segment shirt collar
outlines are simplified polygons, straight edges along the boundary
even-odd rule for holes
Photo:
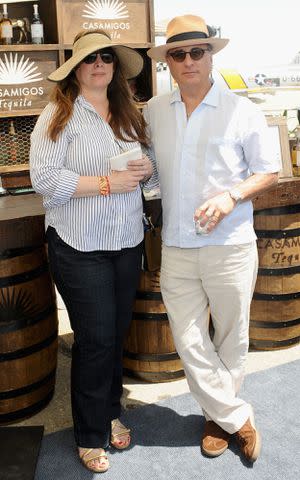
[[[81,106],[91,109],[93,108],[90,103],[86,100],[82,94],[79,94],[75,100],[75,103],[77,103]]]
[[[219,88],[217,85],[215,81],[205,97],[202,101],[201,103],[202,103],[215,107],[217,107],[219,103]],[[180,92],[179,88],[177,88],[171,92],[170,103],[171,104],[176,102],[180,102],[182,101]]]
[[[170,103],[171,104],[177,102],[181,102],[182,100],[181,101],[181,96],[179,88],[177,87],[176,89],[171,92]]]
[[[83,103],[84,97],[80,94],[76,97],[75,102],[75,103],[79,103],[81,105]]]
[[[212,85],[212,86],[203,100],[203,101],[201,102],[214,107],[217,107],[219,103],[219,88],[216,83],[215,81]]]

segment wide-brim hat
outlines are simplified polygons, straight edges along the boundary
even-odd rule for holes
[[[166,30],[166,44],[154,47],[147,51],[147,55],[154,60],[165,62],[168,50],[178,47],[188,46],[198,44],[210,44],[212,48],[212,53],[215,54],[226,46],[229,41],[229,39],[220,38],[211,36],[211,29],[208,28],[204,19],[198,16],[192,15],[185,15],[181,16],[178,16],[172,19],[168,24]]]
[[[85,57],[94,52],[101,49],[108,48],[108,47],[113,49],[119,60],[121,69],[126,79],[135,78],[141,71],[143,67],[143,59],[141,55],[132,48],[117,44],[112,42],[110,38],[103,34],[94,32],[96,33],[90,33],[83,36],[73,43],[72,56],[62,65],[56,70],[48,76],[48,79],[56,82],[65,79],[71,72]]]

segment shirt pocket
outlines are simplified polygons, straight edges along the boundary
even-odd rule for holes
[[[244,160],[243,150],[240,142],[238,139],[231,137],[211,137],[208,142],[206,158],[212,172],[212,173],[225,175],[232,174],[236,175],[248,168],[247,167]]]

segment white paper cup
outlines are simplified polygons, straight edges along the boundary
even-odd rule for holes
[[[127,162],[131,160],[137,160],[142,158],[142,151],[140,146],[133,149],[127,151],[115,156],[111,157],[110,158],[110,164],[111,170],[120,171],[128,170],[127,169]]]

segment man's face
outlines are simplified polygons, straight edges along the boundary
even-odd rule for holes
[[[209,46],[208,44],[195,44],[187,47],[179,47],[169,50],[166,57],[166,60],[173,78],[178,83],[179,87],[183,87],[196,85],[201,86],[205,86],[211,81],[209,80],[212,67],[212,53],[208,50]],[[187,54],[181,52],[192,52]],[[171,55],[175,53],[175,58]],[[176,57],[181,61],[176,61]]]

